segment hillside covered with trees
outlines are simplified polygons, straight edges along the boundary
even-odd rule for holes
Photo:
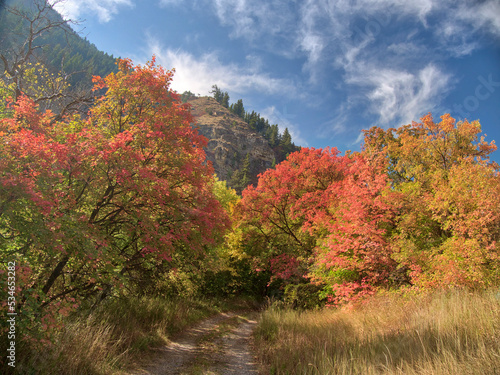
[[[16,100],[22,93],[32,98],[43,109],[51,109],[59,113],[78,110],[83,114],[88,110],[88,106],[93,99],[92,86],[92,75],[104,76],[117,71],[115,58],[99,50],[89,42],[73,31],[69,24],[73,21],[65,21],[52,7],[50,3],[44,1],[14,0],[7,3],[0,13],[0,81],[4,90],[10,91]]]
[[[190,96],[187,102],[191,107],[191,111],[196,121],[196,129],[209,140],[205,148],[208,160],[212,162],[215,172],[220,179],[227,181],[228,185],[240,194],[249,184],[256,185],[258,181],[258,175],[275,166],[280,158],[285,158],[284,151],[298,148],[294,146],[286,147],[286,138],[290,146],[291,138],[287,130],[288,137],[278,137],[273,147],[261,132],[257,132],[255,128],[238,115],[219,103],[214,98]],[[278,125],[273,127],[277,131]]]

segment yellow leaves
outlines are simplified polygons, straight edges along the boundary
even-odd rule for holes
[[[235,207],[241,199],[240,199],[235,190],[227,186],[227,182],[214,177],[214,180],[212,190],[216,198],[221,204],[222,206],[228,213],[232,215]]]
[[[51,73],[42,63],[35,63],[27,62],[23,72],[22,77],[17,77],[11,84],[7,86],[3,83],[5,89],[14,97],[16,97],[16,90],[22,91],[22,93],[35,101],[42,100],[51,101],[64,93],[69,87],[69,85],[61,74],[62,73]],[[7,74],[7,79],[13,79]]]
[[[399,263],[422,267],[418,274],[412,276],[414,284],[429,287],[433,285],[476,285],[498,282],[498,275],[493,277],[494,270],[499,268],[498,256],[493,257],[496,242],[500,240],[500,183],[497,164],[489,162],[489,156],[496,148],[495,142],[486,143],[479,121],[457,121],[448,114],[441,116],[441,121],[436,123],[430,113],[422,118],[420,123],[413,123],[394,130],[372,129],[365,133],[365,150],[385,153],[389,175],[392,180],[392,203],[399,213],[391,242]]]
[[[377,128],[373,128],[365,133],[365,151],[377,150],[384,152],[389,162],[389,171],[396,184],[406,181],[429,181],[429,175],[438,170],[448,172],[452,166],[457,165],[469,158],[473,158],[480,163],[488,163],[489,154],[496,150],[495,142],[487,143],[482,136],[478,142],[481,126],[478,121],[468,122],[467,120],[456,123],[455,119],[448,114],[443,115],[440,122],[434,122],[431,113],[421,118],[420,124],[415,122],[410,125],[402,126],[396,130],[390,129],[386,131]]]

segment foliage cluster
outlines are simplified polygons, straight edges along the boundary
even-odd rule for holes
[[[35,335],[37,331],[48,335],[60,328],[61,317],[79,309],[95,309],[107,296],[165,294],[171,276],[183,295],[189,294],[192,277],[181,278],[184,273],[191,275],[202,269],[205,254],[215,253],[229,226],[228,210],[238,197],[223,184],[214,180],[212,167],[207,164],[203,147],[207,141],[191,126],[193,121],[189,109],[169,87],[173,73],[156,66],[154,59],[144,66],[134,65],[128,60],[120,60],[118,73],[109,75],[105,78],[95,77],[95,89],[106,92],[94,103],[85,119],[74,113],[66,115],[59,121],[51,111],[40,112],[33,100],[25,96],[8,104],[9,112],[0,122],[0,244],[2,259],[2,311],[7,310],[6,262],[16,262],[16,310],[22,339],[44,339]]]
[[[422,117],[421,122],[386,131],[376,127],[365,132],[365,142],[362,152],[341,154],[335,149],[304,149],[290,155],[285,161],[261,175],[257,186],[247,188],[234,214],[244,239],[244,251],[259,260],[260,266],[288,284],[310,282],[324,285],[323,295],[328,295],[331,304],[349,303],[382,289],[407,286],[423,289],[457,286],[480,289],[500,284],[500,263],[498,243],[500,236],[500,178],[497,164],[489,161],[488,155],[496,149],[494,142],[488,143],[480,135],[481,130],[479,122],[462,121],[457,123],[450,115],[445,115],[436,123],[430,114]],[[288,273],[273,268],[273,261],[284,256],[289,257]]]

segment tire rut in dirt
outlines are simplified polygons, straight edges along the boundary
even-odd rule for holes
[[[189,329],[178,337],[173,339],[173,341],[167,346],[157,350],[156,359],[152,364],[143,369],[134,371],[131,375],[179,375],[185,373],[185,369],[189,367],[197,358],[203,355],[203,349],[198,345],[204,336],[208,335],[217,328],[217,326],[226,320],[231,318],[236,315],[232,313],[224,314],[224,313],[212,318],[206,320],[197,326]]]
[[[224,337],[222,339],[223,344],[222,349],[224,356],[215,373],[223,375],[258,375],[257,366],[251,350],[251,339],[253,330],[257,323],[257,321],[249,318],[242,321],[234,330]]]

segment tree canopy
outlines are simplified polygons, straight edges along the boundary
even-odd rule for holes
[[[53,319],[63,305],[71,309],[80,304],[98,303],[108,295],[126,290],[134,294],[152,288],[163,273],[174,267],[171,260],[177,256],[204,257],[208,247],[214,247],[221,241],[229,223],[228,215],[214,194],[213,170],[205,161],[204,146],[206,141],[191,125],[193,121],[189,109],[170,88],[172,73],[156,65],[154,59],[144,66],[133,65],[130,60],[121,60],[118,72],[103,78],[94,77],[95,89],[106,92],[91,108],[86,119],[72,113],[55,122],[51,111],[40,112],[32,99],[22,96],[10,105],[12,115],[0,120],[0,185],[0,244],[3,260],[15,260],[19,265],[18,309],[28,322],[33,319],[42,324]]]
[[[286,160],[261,176],[257,187],[246,188],[236,212],[238,222],[246,234],[246,250],[258,257],[272,271],[271,260],[276,257],[291,256],[298,262],[290,262],[290,273],[299,268],[303,277],[322,286],[333,304],[349,302],[382,288],[436,288],[450,285],[475,288],[496,285],[500,282],[498,247],[500,233],[499,168],[487,156],[496,149],[494,142],[487,143],[481,135],[479,122],[457,122],[449,115],[444,115],[437,124],[429,113],[417,123],[395,129],[384,130],[375,127],[365,132],[365,142],[362,152],[342,155],[335,149],[303,149],[290,155]]]

